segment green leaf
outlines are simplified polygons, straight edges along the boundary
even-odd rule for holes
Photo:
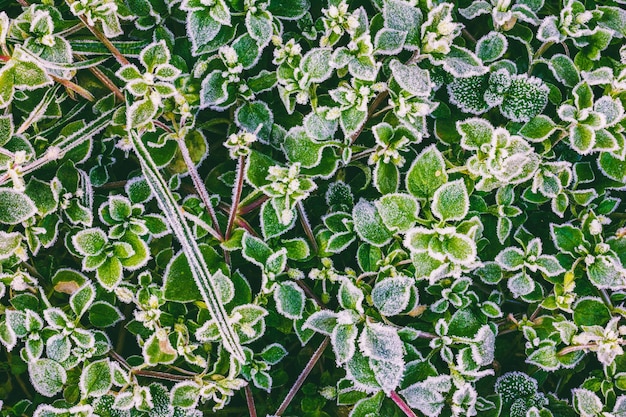
[[[245,233],[242,239],[242,243],[243,247],[242,252],[242,256],[249,261],[263,268],[273,252],[267,244],[260,239],[253,236],[248,233]]]
[[[208,13],[204,10],[199,11],[193,11],[187,14],[186,24],[187,34],[192,44],[192,49],[191,51],[194,56],[198,55],[203,46],[207,45],[219,34],[222,25],[217,21]]]
[[[227,91],[228,84],[227,80],[222,77],[221,71],[215,70],[209,74],[202,82],[200,94],[200,108],[214,107],[226,101],[228,97],[228,89]]]
[[[350,411],[349,417],[376,417],[380,415],[380,410],[384,396],[384,392],[380,391],[371,397],[367,397],[359,400],[355,405],[351,412]]]
[[[383,7],[383,16],[386,28],[392,29],[402,32],[406,32],[406,36],[405,45],[407,49],[414,50],[421,46],[421,38],[420,27],[422,23],[422,14],[419,8],[400,0],[385,0]]]
[[[89,228],[91,229],[82,230],[72,237],[72,242],[76,250],[83,256],[92,256],[100,254],[108,243],[108,239],[104,231],[98,228]]]
[[[121,261],[115,257],[111,257],[106,259],[104,263],[100,265],[97,269],[96,278],[97,276],[98,281],[105,289],[110,290],[114,289],[119,283],[123,277],[123,267]]]
[[[438,188],[447,182],[448,177],[444,159],[442,155],[436,147],[432,145],[423,150],[417,157],[409,169],[406,179],[406,189],[413,195],[419,199],[430,199]]]
[[[161,41],[153,43],[145,47],[140,54],[139,58],[141,62],[144,66],[148,72],[153,73],[156,66],[166,64],[170,61],[170,53],[164,40]]]
[[[567,87],[572,88],[580,82],[580,74],[573,61],[568,56],[561,54],[555,54],[550,59],[549,67],[557,80]]]
[[[548,116],[543,115],[539,115],[528,121],[520,130],[519,134],[529,140],[538,142],[546,139],[556,130],[557,126]]]
[[[294,227],[296,218],[294,215],[292,221],[286,225],[281,222],[274,208],[269,200],[261,206],[261,228],[262,234],[265,239],[271,239],[269,238],[280,236]]]
[[[332,52],[332,48],[313,48],[305,54],[302,59],[301,66],[304,72],[308,74],[312,83],[320,83],[328,79],[332,74],[333,69],[331,65]]]
[[[415,65],[405,65],[397,60],[393,60],[390,65],[394,79],[400,86],[404,90],[415,96],[423,97],[427,97],[430,95],[432,88],[429,72]]]
[[[560,250],[577,257],[578,247],[582,245],[585,247],[588,245],[583,235],[581,230],[569,224],[559,225],[551,224],[551,231],[552,239],[556,247]]]
[[[382,246],[389,242],[392,236],[388,229],[385,226],[375,206],[371,203],[363,199],[361,199],[354,207],[352,213],[355,230],[357,234],[362,240],[375,246]]]
[[[264,11],[256,14],[248,12],[245,17],[245,24],[249,34],[259,45],[263,47],[269,43],[273,34],[272,17],[270,13]]]
[[[413,279],[407,277],[400,276],[394,277],[386,278],[376,283],[371,295],[374,305],[383,316],[393,316],[401,313],[407,309],[413,290],[417,294],[413,285]],[[417,305],[417,299],[413,302]]]
[[[184,303],[196,301],[202,298],[192,274],[187,258],[184,252],[179,252],[170,261],[163,275],[163,281],[164,295],[165,299]],[[222,258],[211,246],[204,244],[200,244],[199,248],[211,274],[215,274],[221,270],[225,271],[227,267]]]
[[[4,224],[15,225],[20,223],[28,219],[37,213],[37,208],[32,200],[25,194],[23,192],[12,189],[2,188],[0,191],[0,223]]]
[[[591,153],[596,142],[596,133],[590,126],[582,124],[577,124],[570,129],[570,141],[571,147],[581,155],[585,155]]]
[[[112,386],[112,370],[109,359],[104,359],[90,363],[84,368],[81,374],[79,385],[81,394],[84,398],[91,397],[98,397],[107,393]]]
[[[619,182],[626,183],[626,160],[622,160],[614,156],[608,152],[602,152],[598,160],[598,164],[601,170],[604,175],[611,179]]]
[[[103,328],[114,326],[115,324],[124,319],[124,317],[118,308],[105,301],[99,300],[92,304],[89,310],[88,317],[91,324],[96,327]]]
[[[271,139],[272,128],[274,119],[273,114],[266,103],[262,101],[254,101],[252,102],[246,102],[237,109],[235,113],[235,122],[239,128],[248,132],[255,133],[258,139],[263,143],[268,143]]]
[[[169,364],[175,361],[177,357],[177,352],[172,346],[166,334],[162,334],[158,331],[157,331],[151,335],[145,343],[143,347],[143,356],[146,363],[153,366],[160,364]]]
[[[461,145],[464,149],[476,151],[481,149],[481,145],[491,144],[494,137],[494,129],[490,122],[486,120],[477,118],[471,118],[458,122],[457,123],[457,129],[461,137]]]
[[[443,185],[436,190],[433,196],[432,211],[436,217],[443,221],[463,220],[469,211],[469,198],[466,185],[461,178]]]
[[[195,408],[198,402],[200,395],[200,386],[194,381],[183,381],[176,384],[172,389],[170,396],[171,405],[175,407],[180,407],[186,409]]]
[[[282,0],[280,1],[273,1],[269,2],[268,10],[274,15],[279,17],[285,20],[296,20],[302,18],[309,9],[310,8],[310,4],[309,0]]]
[[[383,222],[389,230],[394,231],[404,232],[413,227],[418,217],[420,206],[416,198],[407,194],[398,193],[396,194],[386,194],[374,203]]]
[[[291,239],[282,241],[282,246],[286,249],[287,253],[287,258],[300,261],[307,259],[311,255],[311,251],[309,246],[307,242],[304,238],[295,238]]]
[[[13,255],[20,247],[23,237],[20,233],[14,232],[8,233],[4,231],[0,231],[0,260],[6,259]]]
[[[129,128],[133,128],[140,127],[149,122],[155,117],[159,109],[154,101],[149,98],[148,98],[134,102],[127,110],[127,116],[126,123]]]
[[[282,146],[289,161],[293,163],[299,162],[303,168],[311,168],[317,166],[322,160],[322,156],[323,150],[330,144],[322,142],[317,142],[309,137],[305,129],[301,127],[295,127],[290,129],[286,136]]]
[[[37,392],[47,397],[52,397],[61,392],[67,380],[67,375],[65,369],[57,362],[50,359],[43,358],[29,363],[28,366],[29,374],[32,385]]]
[[[284,357],[288,355],[287,350],[279,343],[272,343],[262,350],[259,354],[262,360],[271,365],[274,365],[280,362]]]
[[[398,168],[394,163],[386,163],[382,160],[378,160],[374,169],[374,183],[379,192],[383,195],[396,192],[398,188],[400,179],[399,180],[400,174]]]
[[[0,116],[0,146],[3,146],[10,140],[14,133],[14,129],[13,120],[9,114],[4,116]]]
[[[459,234],[454,234],[443,241],[443,248],[451,261],[455,263],[466,264],[473,262],[476,257],[477,251],[475,242],[467,236]]]
[[[76,315],[76,317],[81,317],[85,312],[92,304],[95,298],[95,288],[90,282],[84,285],[71,295],[69,302],[70,306]]]
[[[534,351],[527,357],[526,362],[532,364],[537,365],[541,369],[547,371],[552,371],[556,370],[560,367],[560,363],[557,358],[555,346],[552,344],[548,344]]]
[[[491,31],[481,38],[476,45],[476,56],[484,62],[491,62],[496,60],[503,56],[506,51],[508,46],[508,42],[505,36],[499,32]]]
[[[281,314],[290,319],[300,319],[304,310],[305,302],[305,295],[303,290],[296,284],[290,281],[286,281],[277,286],[274,291],[274,299],[276,303],[277,311]]]
[[[612,318],[609,310],[601,299],[593,297],[584,297],[579,299],[573,307],[574,312],[573,317],[574,323],[579,326],[583,325],[586,326],[591,326],[596,325],[603,326]]]

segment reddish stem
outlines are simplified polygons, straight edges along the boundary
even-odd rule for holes
[[[389,393],[389,398],[402,410],[407,417],[418,417],[415,413],[408,405],[395,391],[391,391],[390,395]]]

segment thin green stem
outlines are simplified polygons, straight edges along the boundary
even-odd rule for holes
[[[308,239],[313,249],[314,254],[317,254],[319,250],[312,228],[307,216],[302,202],[300,200],[296,205],[300,220]]]
[[[235,181],[235,186],[233,192],[232,203],[230,209],[226,232],[225,235],[225,239],[227,240],[230,238],[235,222],[236,217],[237,219],[239,205],[243,188],[244,174],[245,167],[246,161],[244,156],[240,156],[238,161],[236,178]]]

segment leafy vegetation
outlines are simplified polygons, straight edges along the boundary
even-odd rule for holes
[[[58,417],[341,416],[626,417],[626,145],[626,3],[621,0],[490,0],[448,2],[437,0],[99,0],[0,1],[0,412],[3,417]]]

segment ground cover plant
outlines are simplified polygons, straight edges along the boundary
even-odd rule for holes
[[[0,401],[2,416],[66,417],[347,416],[626,417],[626,204],[623,200],[626,184],[626,4],[622,1],[485,0],[450,2],[429,0],[21,0],[0,2]]]

